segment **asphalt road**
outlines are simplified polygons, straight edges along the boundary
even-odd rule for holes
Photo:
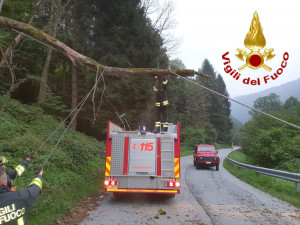
[[[296,225],[300,225],[300,210],[263,192],[256,189],[236,178],[223,168],[221,162],[219,172],[212,168],[196,170],[192,162],[192,156],[181,158],[181,183],[182,181],[181,194],[173,198],[169,199],[151,195],[129,195],[123,198],[116,198],[110,193],[106,194],[99,203],[99,207],[88,216],[80,225],[137,224],[171,224],[226,225]],[[230,151],[230,149],[219,150],[219,155],[222,161]],[[159,210],[165,211],[165,215],[160,215]]]

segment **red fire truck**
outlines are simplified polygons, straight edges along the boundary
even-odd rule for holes
[[[180,124],[178,121],[177,125],[168,124],[168,131],[163,133],[151,133],[144,130],[132,131],[127,131],[110,121],[109,120],[107,130],[106,156],[105,169],[105,175],[104,188],[106,192],[121,193],[155,193],[166,194],[173,197],[180,192]]]

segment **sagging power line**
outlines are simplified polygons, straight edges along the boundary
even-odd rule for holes
[[[280,122],[293,127],[297,129],[300,129],[300,127],[296,125],[286,121],[274,116],[267,113],[254,108],[238,101],[227,96],[221,94],[200,84],[192,80],[185,77],[183,77],[174,72],[170,69],[169,70],[170,72],[178,77],[183,79],[200,87],[206,89],[206,90],[211,92],[215,94],[234,102],[252,110],[262,114]]]

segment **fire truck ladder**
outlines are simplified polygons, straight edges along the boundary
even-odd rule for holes
[[[165,180],[164,181],[171,179],[169,178],[174,178],[174,142],[172,138],[168,139],[166,139],[162,138],[161,145],[161,180]]]

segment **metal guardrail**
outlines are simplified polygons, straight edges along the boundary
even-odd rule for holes
[[[300,174],[298,173],[293,173],[277,170],[260,167],[253,166],[251,165],[238,162],[229,158],[229,154],[227,157],[227,161],[241,168],[252,171],[257,173],[275,177],[291,181],[296,182],[296,190],[299,191],[300,191]]]

